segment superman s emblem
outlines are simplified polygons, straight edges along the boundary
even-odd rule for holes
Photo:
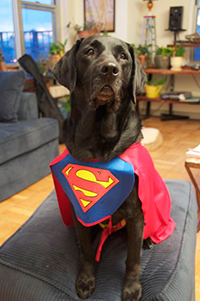
[[[79,203],[84,213],[88,211],[92,207],[107,193],[115,186],[120,182],[109,170],[73,164],[69,163],[62,171]]]

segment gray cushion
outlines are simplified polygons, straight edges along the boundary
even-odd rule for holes
[[[67,301],[80,300],[77,296],[75,290],[75,283],[80,264],[74,227],[66,227],[62,222],[54,191],[29,220],[26,224],[19,229],[2,247],[0,251],[0,301],[25,301],[29,300],[36,301]],[[172,216],[177,224],[173,235],[163,242],[154,246],[152,250],[142,250],[142,269],[141,280],[143,288],[141,301],[190,301],[194,294],[194,260],[196,236],[197,214],[197,207],[193,189],[190,183],[182,181],[166,181],[172,200]],[[127,241],[123,229],[111,235],[104,245],[101,262],[96,265],[96,289],[87,301],[120,301],[125,270],[126,248]]]
[[[8,161],[0,165],[0,201],[4,200],[17,193],[33,183],[39,180],[45,176],[50,173],[49,165],[52,160],[58,155],[58,138],[51,141],[33,150],[15,158]],[[58,127],[57,122],[55,119],[55,127],[59,128]],[[27,207],[28,205],[28,199],[27,201]]]
[[[13,158],[33,150],[58,137],[58,130],[57,123],[55,127],[56,120],[52,118],[44,118],[40,119],[27,121],[21,121],[17,122],[17,127],[15,123],[0,123],[0,164],[9,160]]]
[[[22,93],[20,101],[20,104],[18,112],[18,120],[31,120],[38,119],[39,115],[38,109],[38,105],[37,98],[35,93],[29,93],[25,92],[27,93]]]
[[[0,122],[15,122],[18,120],[17,116],[20,100],[26,77],[26,73],[22,70],[18,71],[10,72],[6,72],[0,71]]]

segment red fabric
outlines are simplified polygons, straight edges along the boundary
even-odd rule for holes
[[[59,182],[56,178],[54,174],[52,172],[53,181],[54,179],[54,184],[56,192],[58,202],[59,206],[63,221],[67,226],[74,226],[73,220],[71,212],[71,204],[69,200],[61,186]],[[69,154],[69,152],[67,148],[66,148],[62,154],[58,156],[50,163],[50,167],[55,164],[59,162],[65,157]]]
[[[170,218],[171,203],[170,196],[166,186],[164,182],[158,173],[155,168],[152,160],[146,148],[139,143],[134,144],[123,153],[119,157],[123,160],[133,165],[134,171],[137,175],[139,179],[139,183],[138,192],[139,198],[142,204],[142,208],[144,216],[145,225],[144,230],[144,239],[150,237],[154,243],[158,243],[164,240],[172,234],[175,227],[175,222]]]
[[[175,226],[175,224],[170,217],[171,203],[169,193],[165,184],[155,168],[152,160],[146,148],[139,143],[134,144],[123,153],[119,157],[123,160],[133,165],[134,171],[137,175],[139,179],[139,185],[138,192],[140,200],[141,200],[145,223],[144,232],[144,239],[150,237],[154,243],[158,243],[164,240],[172,234]],[[56,178],[57,177],[53,176],[57,197],[60,209],[64,223],[68,226],[73,226],[73,222],[70,202]],[[68,155],[69,151],[66,149],[63,154],[54,159],[50,165],[54,165]],[[110,231],[108,229],[104,229],[102,239],[103,243],[107,237],[106,231]]]
[[[121,222],[119,223],[113,227],[112,224],[112,219],[110,216],[109,220],[108,227],[105,227],[101,235],[100,243],[99,244],[96,255],[95,259],[98,263],[100,260],[100,258],[103,245],[106,240],[110,234],[111,234],[124,227],[122,226]]]

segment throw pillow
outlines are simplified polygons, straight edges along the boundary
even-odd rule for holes
[[[17,114],[19,108],[20,100],[24,85],[26,78],[26,73],[22,70],[18,70],[20,71],[8,72],[0,71],[0,122],[14,122],[18,121]]]

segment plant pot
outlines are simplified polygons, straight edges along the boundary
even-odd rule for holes
[[[97,31],[95,30],[82,30],[84,31],[80,31],[78,34],[79,39],[80,38],[84,38],[92,35],[96,35],[97,33]]]
[[[61,59],[61,55],[59,54],[55,54],[57,55],[50,55],[48,59],[49,67],[51,70],[52,70],[57,62]]]
[[[170,56],[168,55],[156,55],[155,58],[155,68],[158,69],[169,69],[170,67]]]
[[[171,70],[176,71],[181,71],[182,69],[183,57],[171,57]]]
[[[149,58],[145,55],[139,55],[137,56],[139,60],[142,67],[144,67],[145,63],[147,62],[147,58]]]
[[[144,89],[145,87],[146,96],[149,98],[158,98],[160,94],[163,87],[163,85],[153,86],[154,85],[149,85],[145,84]]]

